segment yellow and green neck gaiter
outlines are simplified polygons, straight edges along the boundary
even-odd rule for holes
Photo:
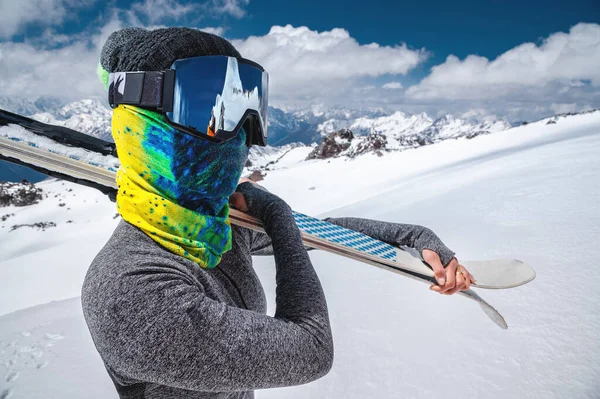
[[[114,110],[112,121],[112,131],[121,165],[117,175],[117,208],[123,219],[139,228],[160,245],[172,252],[198,263],[202,268],[213,268],[220,262],[222,254],[231,249],[231,233],[228,198],[234,192],[248,154],[245,134],[242,129],[237,137],[225,143],[215,144],[195,137],[175,129],[166,123],[163,114],[131,106],[121,105]]]

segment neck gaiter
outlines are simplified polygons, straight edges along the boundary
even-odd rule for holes
[[[112,131],[121,165],[117,173],[118,192],[117,197],[118,210],[124,220],[139,228],[160,245],[172,252],[195,262],[204,268],[213,268],[220,262],[222,254],[231,249],[231,233],[228,198],[234,192],[248,154],[245,133],[242,129],[236,138],[221,144],[215,144],[182,132],[166,124],[163,114],[131,106],[121,105],[114,110],[112,122]]]

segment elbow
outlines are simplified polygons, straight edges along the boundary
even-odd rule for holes
[[[331,345],[329,350],[326,353],[321,363],[320,371],[321,371],[319,378],[324,376],[329,373],[333,366],[334,358],[334,354],[333,345]]]
[[[334,350],[333,343],[330,339],[328,342],[317,345],[316,349],[317,353],[316,354],[314,363],[312,380],[316,380],[328,374],[333,367],[334,357]]]

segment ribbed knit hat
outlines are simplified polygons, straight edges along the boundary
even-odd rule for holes
[[[114,72],[149,71],[160,71],[168,69],[176,60],[191,57],[213,55],[221,55],[237,57],[242,57],[231,43],[221,37],[195,29],[185,28],[164,28],[152,30],[132,27],[123,29],[114,32],[109,36],[102,49],[98,73],[105,86],[108,87],[108,74]]]

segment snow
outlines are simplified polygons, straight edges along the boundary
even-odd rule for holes
[[[296,146],[288,151],[279,158],[274,165],[275,168],[289,168],[295,166],[304,161],[305,161],[308,156],[314,149],[313,147],[309,146]]]
[[[35,185],[42,189],[47,196],[38,204],[27,207],[19,207],[11,206],[0,209],[0,215],[11,215],[4,222],[0,222],[0,274],[2,282],[0,286],[0,315],[47,302],[74,297],[80,294],[81,286],[86,270],[82,265],[90,264],[96,253],[101,249],[110,233],[116,226],[118,219],[112,219],[116,214],[116,207],[99,191],[56,180],[47,180]],[[53,222],[57,227],[49,227],[44,231],[29,227],[21,227],[11,232],[11,226],[23,224],[32,224],[38,222]]]
[[[118,159],[109,155],[104,155],[83,149],[84,148],[71,147],[60,144],[48,138],[36,135],[18,125],[9,125],[7,126],[0,126],[0,137],[5,137],[17,141],[21,141],[33,146],[48,149],[56,153],[95,164],[103,165],[104,167],[116,170],[120,167],[120,163]]]
[[[252,146],[249,154],[249,158],[251,165],[248,169],[244,171],[244,175],[249,175],[251,170],[269,170],[289,168],[299,163],[303,162],[314,148],[311,146],[307,146],[300,144],[288,144],[284,146],[277,147],[265,146],[267,147]]]
[[[503,120],[495,120],[481,123],[458,118],[451,115],[446,115],[434,120],[425,113],[408,115],[398,110],[390,115],[362,116],[353,118],[350,113],[345,119],[339,118],[330,118],[317,125],[317,130],[324,136],[341,129],[350,129],[355,135],[382,134],[386,135],[389,141],[388,149],[400,149],[403,145],[398,141],[407,136],[419,136],[437,141],[467,136],[483,132],[497,132],[509,129],[511,126]]]
[[[322,216],[356,216],[429,226],[463,259],[519,258],[536,267],[538,278],[530,284],[511,290],[477,291],[506,317],[510,330],[499,330],[470,300],[433,294],[426,286],[379,269],[321,252],[310,253],[327,295],[336,349],[334,367],[326,377],[303,386],[257,391],[257,398],[394,398],[466,397],[489,398],[593,398],[598,396],[600,354],[598,302],[600,225],[600,112],[557,118],[554,125],[544,121],[472,139],[451,140],[412,150],[388,153],[381,157],[368,154],[352,160],[340,159],[292,163],[289,167],[270,171],[262,184],[288,201],[297,211]],[[0,227],[0,379],[0,398],[117,398],[88,334],[76,296],[88,263],[110,235],[115,225],[114,206],[91,189],[51,180],[41,186],[51,194],[39,204],[24,208],[1,208],[0,213],[14,213]],[[270,314],[274,312],[274,265],[271,258],[255,258],[255,265],[267,292]],[[11,224],[53,220],[58,226],[42,232],[23,228],[8,233]],[[59,208],[59,199],[68,205]]]

